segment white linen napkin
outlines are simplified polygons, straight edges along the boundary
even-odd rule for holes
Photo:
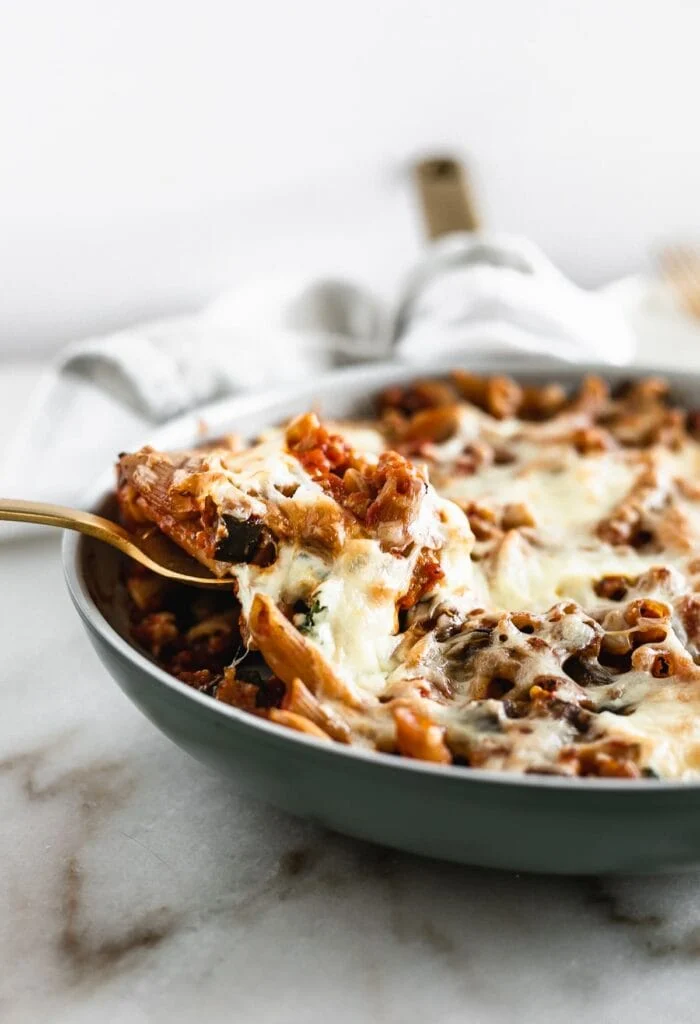
[[[187,410],[219,397],[314,378],[330,368],[355,362],[392,358],[424,364],[432,355],[507,367],[519,356],[540,354],[572,362],[586,360],[622,365],[633,358],[635,342],[620,310],[600,295],[576,287],[531,243],[508,235],[451,235],[432,246],[409,278],[394,310],[367,291],[344,281],[293,279],[259,281],[224,295],[196,315],[143,324],[103,337],[92,338],[69,345],[48,369],[0,460],[0,495],[72,504],[118,452],[139,444],[158,425]]]

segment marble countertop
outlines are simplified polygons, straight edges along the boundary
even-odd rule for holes
[[[0,806],[2,810],[0,890],[0,1019],[5,1024],[46,1021],[56,1024],[176,1024],[187,1021],[269,1024],[411,1024],[415,1022],[498,1024],[573,1021],[577,1024],[695,1022],[700,998],[700,871],[654,878],[574,879],[517,875],[457,867],[397,854],[332,834],[261,805],[181,752],[155,730],[119,692],[91,649],[63,585],[56,535],[0,545],[0,683],[4,712],[0,717]],[[6,366],[0,370],[0,428],[7,428],[37,375],[31,366]]]

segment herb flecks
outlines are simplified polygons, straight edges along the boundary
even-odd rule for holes
[[[303,621],[298,628],[301,633],[308,634],[314,627],[318,616],[327,611],[326,606],[322,605],[317,597],[305,613]]]

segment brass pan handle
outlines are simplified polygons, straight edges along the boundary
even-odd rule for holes
[[[452,232],[461,231],[473,232],[479,229],[480,224],[467,174],[463,165],[455,158],[438,156],[422,160],[415,165],[414,173],[420,199],[428,238],[434,240]]]

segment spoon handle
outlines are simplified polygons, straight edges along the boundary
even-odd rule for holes
[[[84,511],[50,503],[0,498],[0,520],[30,523],[75,530],[120,547],[122,543],[131,541],[130,535],[119,525],[103,517]]]

